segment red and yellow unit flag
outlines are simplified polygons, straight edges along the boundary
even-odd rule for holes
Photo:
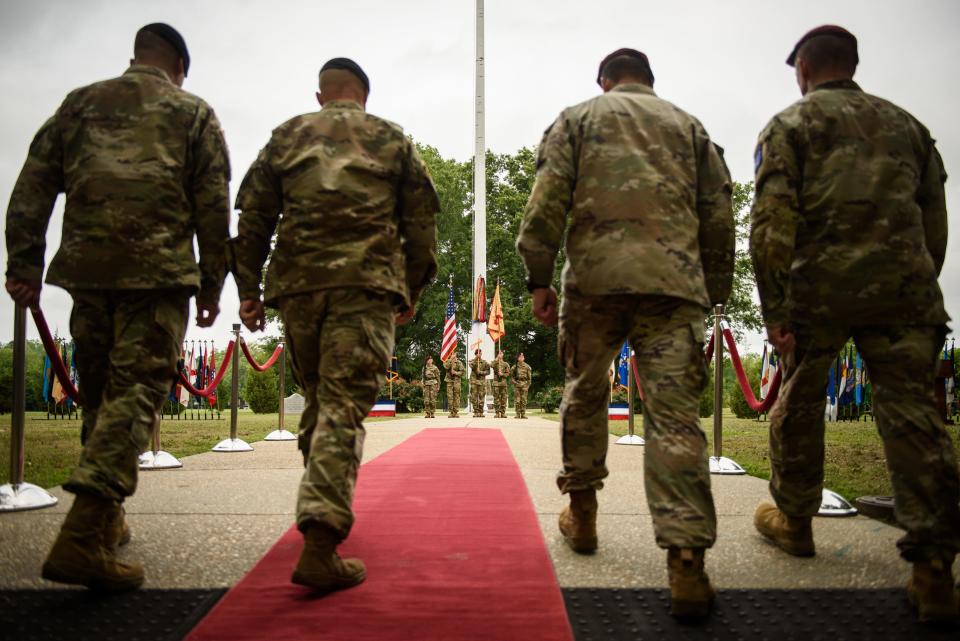
[[[490,313],[487,327],[487,331],[494,342],[499,341],[505,333],[504,317],[500,293],[500,284],[498,281],[490,309]]]

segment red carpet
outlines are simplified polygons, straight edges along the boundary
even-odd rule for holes
[[[355,502],[356,524],[341,553],[361,557],[367,565],[368,578],[362,586],[320,598],[288,582],[302,545],[302,536],[292,528],[220,602],[187,638],[191,641],[274,639],[280,640],[421,641],[572,641],[566,612],[535,513],[521,473],[502,434],[495,429],[426,429],[361,468]]]

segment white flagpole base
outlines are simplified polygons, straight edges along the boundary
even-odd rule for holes
[[[139,456],[139,469],[173,469],[183,467],[182,463],[175,457],[169,453],[161,450],[162,451],[149,451],[145,452]]]
[[[297,440],[297,435],[285,429],[273,430],[263,440],[270,441],[286,441]]]
[[[220,452],[244,452],[253,451],[254,448],[241,439],[232,439],[228,438],[223,440],[213,447],[211,451]]]
[[[52,506],[58,504],[58,499],[44,489],[29,483],[21,483],[16,485],[6,484],[0,487],[0,512],[12,512],[38,509]]]
[[[822,494],[822,503],[817,515],[831,517],[841,517],[854,516],[858,514],[858,510],[843,497],[837,493],[827,489],[823,489]]]
[[[742,475],[747,473],[738,463],[727,457],[717,457],[711,456],[709,459],[709,470],[711,474],[722,475]]]
[[[631,435],[628,434],[621,437],[616,441],[616,444],[641,446],[645,445],[645,440],[637,434]]]

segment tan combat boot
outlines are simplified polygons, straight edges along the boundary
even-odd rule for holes
[[[357,558],[343,559],[336,553],[337,538],[332,531],[322,525],[309,525],[304,535],[304,548],[291,579],[293,583],[313,588],[323,593],[352,587],[364,582],[366,576],[365,564]]]
[[[758,532],[789,554],[802,557],[815,555],[815,548],[812,531],[812,517],[793,517],[785,514],[775,506],[769,503],[761,503],[755,512],[754,525]]]
[[[958,618],[958,596],[953,585],[952,567],[953,561],[952,555],[950,558],[941,558],[913,562],[913,574],[907,585],[907,595],[910,603],[916,609],[920,622],[933,622],[948,621]]]
[[[117,559],[112,548],[107,546],[108,531],[118,518],[122,518],[120,504],[114,500],[90,494],[78,494],[42,569],[42,578],[63,583],[83,585],[93,590],[107,592],[117,592],[137,589],[144,581],[143,565],[123,563]]]
[[[586,554],[594,553],[598,546],[596,529],[597,507],[596,490],[591,490],[570,491],[570,505],[561,512],[559,519],[559,528],[568,546],[577,553]]]
[[[125,510],[121,504],[120,508],[109,523],[104,535],[104,543],[106,547],[115,550],[119,547],[128,544],[131,539],[131,532],[125,517]]]
[[[704,618],[709,615],[715,597],[715,593],[704,569],[704,548],[669,548],[667,562],[672,601],[671,616],[682,619]]]

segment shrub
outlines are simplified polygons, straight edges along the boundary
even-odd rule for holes
[[[750,408],[738,383],[735,383],[737,389],[731,390],[730,398],[730,407],[735,416],[739,418],[758,418],[758,413]],[[761,359],[755,355],[749,355],[743,358],[743,367],[754,393],[754,396],[759,399],[759,391]]]
[[[251,369],[248,373],[245,382],[243,396],[247,403],[254,413],[273,413],[278,411],[279,404],[278,391],[278,379],[275,367],[265,372],[257,372]]]
[[[563,397],[563,386],[556,386],[547,389],[539,393],[536,398],[538,404],[542,412],[551,413],[556,412]]]
[[[629,395],[628,388],[615,382],[611,398],[611,402],[616,403],[629,403]],[[642,414],[642,402],[638,394],[635,393],[634,398],[634,414]]]
[[[396,409],[398,413],[413,413],[420,412],[424,409],[423,390],[422,385],[420,381],[408,382],[401,378],[393,382],[392,387],[392,399],[396,401]],[[380,389],[378,398],[387,399],[391,397],[391,387],[388,381]]]

